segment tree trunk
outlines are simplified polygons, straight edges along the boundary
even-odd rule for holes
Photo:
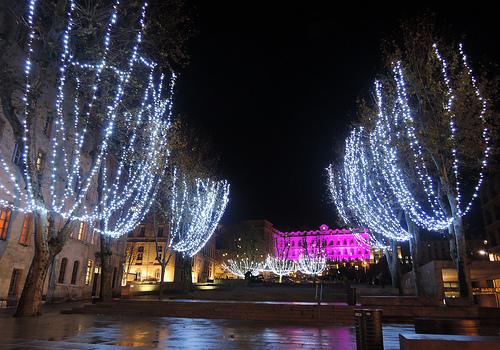
[[[193,291],[192,276],[191,257],[190,257],[186,255],[183,260],[184,260],[184,279],[182,289],[182,294],[186,294]]]
[[[391,279],[393,288],[397,288],[400,294],[403,294],[403,290],[401,282],[401,270],[399,260],[397,253],[397,245],[396,247],[397,242],[391,239],[392,257],[389,253],[388,249],[385,250],[386,255],[389,269],[391,274]]]
[[[160,262],[161,266],[160,289],[159,287],[159,300],[162,300],[163,298],[164,293],[163,289],[164,283],[164,276],[166,268],[167,267],[170,260],[174,253],[173,249],[169,254],[168,259],[166,259],[166,255],[168,251],[166,245],[163,252],[163,257],[164,257],[162,262]]]
[[[100,288],[99,301],[107,301],[112,299],[112,262],[111,264],[112,252],[110,246],[110,236],[105,234],[101,234],[100,244],[101,252],[100,250],[101,262],[101,283]]]
[[[462,218],[458,217],[453,220],[453,224],[455,233],[456,246],[457,250],[456,266],[458,279],[459,291],[460,297],[468,298],[471,303],[473,303],[472,286],[471,284],[470,267],[467,260],[466,245],[464,233],[463,229]]]
[[[164,293],[163,289],[164,281],[164,275],[166,267],[166,265],[165,264],[161,264],[161,275],[160,279],[159,296],[159,300],[163,300]]]
[[[454,235],[456,253],[456,257],[454,260],[457,272],[459,291],[459,297],[468,298],[471,303],[473,303],[472,289],[470,271],[470,266],[467,261],[466,245],[462,219],[458,212],[458,203],[455,196],[451,193],[448,193],[448,199],[450,204],[452,217],[453,217],[452,228]]]
[[[415,293],[417,297],[425,296],[425,290],[420,268],[419,257],[419,249],[418,245],[419,241],[419,235],[418,228],[411,220],[409,216],[405,214],[408,230],[411,236],[409,242],[410,252],[412,259],[412,274],[414,279],[415,285]]]
[[[18,303],[16,312],[15,312],[14,317],[28,317],[41,315],[40,309],[45,279],[51,262],[52,262],[53,258],[48,250],[42,251],[35,251],[35,255],[32,261],[21,296]]]
[[[35,251],[18,304],[14,317],[23,317],[38,316],[40,313],[40,307],[42,298],[44,282],[50,265],[56,255],[52,255],[51,248],[48,243],[47,230],[47,215],[46,211],[39,210],[35,210],[34,213],[35,232],[34,237],[35,247]]]

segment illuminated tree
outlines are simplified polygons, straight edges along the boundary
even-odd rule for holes
[[[282,281],[282,277],[288,275],[296,270],[296,265],[295,261],[287,259],[283,257],[275,256],[268,255],[265,262],[266,266],[266,270],[270,271],[279,277],[279,283],[283,282]]]
[[[163,286],[164,272],[174,252],[181,253],[185,258],[185,264],[190,265],[190,259],[204,247],[214,232],[227,206],[229,193],[229,184],[225,181],[217,181],[210,179],[202,179],[196,178],[190,181],[184,174],[179,174],[175,168],[172,175],[172,181],[168,190],[169,196],[162,199],[159,203],[159,211],[168,223],[168,232],[167,243],[163,247],[162,259],[158,258],[162,268],[160,284],[160,299],[163,295]],[[190,284],[190,268],[185,276],[185,281]],[[155,238],[158,245],[155,229]]]
[[[407,241],[411,234],[400,224],[402,211],[384,178],[379,162],[375,158],[371,146],[370,139],[372,135],[361,128],[352,130],[350,137],[346,141],[344,158],[338,173],[334,172],[333,164],[327,169],[329,180],[329,188],[333,199],[338,211],[346,224],[350,224],[354,221],[369,229],[371,233],[370,239],[376,242],[375,247],[384,248],[391,274],[393,287],[401,290],[400,267],[396,249],[396,241]],[[389,240],[389,244],[380,245],[380,239],[375,239],[372,233],[377,233]],[[417,290],[417,295],[421,294],[422,290]],[[418,259],[416,257],[414,266]]]
[[[386,214],[382,223],[378,218],[384,213],[379,210],[400,207],[406,216],[408,229],[415,230],[415,224],[429,231],[449,230],[451,250],[457,269],[461,296],[471,298],[470,285],[470,272],[465,262],[465,241],[463,231],[462,218],[469,210],[483,179],[483,169],[490,149],[488,143],[488,131],[485,126],[486,102],[482,97],[460,45],[460,55],[451,57],[461,60],[454,61],[451,69],[434,44],[428,54],[435,64],[431,67],[420,67],[419,76],[432,86],[432,95],[427,95],[421,90],[407,87],[402,65],[398,62],[393,68],[393,88],[376,83],[377,111],[375,118],[371,120],[372,130],[365,135],[365,145],[360,144],[362,131],[354,131],[346,143],[346,156],[344,162],[344,176],[332,180],[330,185],[335,202],[346,203],[354,216],[366,223],[377,223],[383,230],[389,217],[393,220],[393,232],[398,232],[400,216]],[[412,98],[432,102],[432,113],[421,106],[411,108]],[[461,194],[465,186],[469,184],[471,199],[464,207]],[[374,165],[365,168],[367,151]],[[475,178],[470,176],[470,169],[480,169]],[[338,211],[348,219],[342,203]],[[414,97],[408,92],[418,91],[424,95]],[[459,165],[468,172],[459,172]],[[426,71],[431,77],[421,77]],[[422,196],[427,199],[423,203],[419,200]],[[411,81],[417,85],[423,82]],[[452,75],[459,81],[451,80]],[[376,184],[375,192],[371,191]],[[376,204],[382,199],[381,205]]]
[[[2,170],[12,182],[0,184],[3,194],[0,204],[22,211],[33,213],[35,253],[19,302],[16,316],[34,316],[38,314],[44,281],[50,264],[63,247],[72,232],[81,221],[96,226],[96,231],[109,235],[118,236],[133,229],[143,218],[150,206],[155,193],[155,184],[162,176],[167,151],[165,142],[169,125],[168,116],[169,100],[162,98],[162,79],[156,78],[156,64],[139,54],[146,7],[138,8],[139,18],[127,17],[116,2],[111,8],[111,18],[88,32],[88,17],[82,17],[83,7],[73,1],[53,3],[39,2],[33,0],[29,2],[27,22],[29,27],[28,54],[24,71],[26,84],[22,106],[17,110],[13,106],[13,95],[2,94],[2,105],[8,116],[21,157],[18,166],[13,166],[1,155]],[[41,130],[52,118],[53,131]],[[54,222],[54,229],[47,229],[49,220]],[[42,131],[51,137],[44,142]],[[84,50],[90,43],[93,49]],[[129,30],[132,25],[138,30]]]
[[[297,266],[298,270],[304,274],[312,275],[315,281],[316,276],[322,273],[326,268],[326,259],[324,255],[318,254],[312,254],[300,253],[299,258]]]
[[[290,241],[288,237],[276,237],[275,244],[275,251],[273,255],[269,254],[266,259],[265,264],[267,270],[273,273],[279,277],[279,283],[283,282],[282,281],[282,277],[288,275],[292,272],[296,271],[296,265],[295,261],[289,259],[290,245]]]
[[[238,277],[244,278],[246,273],[249,272],[254,276],[258,276],[264,269],[263,264],[258,262],[252,261],[248,259],[236,260],[229,259],[227,265],[224,261],[222,265],[225,270],[234,275]]]
[[[383,132],[387,143],[380,143],[381,148],[385,150],[386,177],[405,212],[416,225],[429,230],[443,229],[448,231],[451,256],[457,268],[460,296],[472,299],[470,276],[470,267],[466,261],[465,237],[462,219],[469,211],[483,180],[483,172],[490,151],[488,129],[486,125],[486,101],[481,94],[461,46],[458,55],[448,52],[449,61],[444,59],[435,43],[427,48],[427,57],[432,58],[421,62],[421,67],[406,66],[402,60],[403,68],[395,66],[395,79],[398,83],[397,96],[403,100],[404,109],[397,115],[392,114],[386,122],[387,128]],[[413,167],[421,186],[411,186],[405,170]],[[416,80],[412,69],[420,69],[420,74],[426,71],[429,75]],[[428,197],[426,203],[419,203],[415,193],[424,193]],[[415,99],[421,99],[422,104],[415,104]],[[469,199],[464,201],[464,195],[468,195]],[[395,135],[401,135],[395,141]]]
[[[326,268],[326,254],[324,245],[322,244],[323,240],[319,237],[305,237],[298,242],[301,248],[297,262],[297,269],[304,274],[312,275],[315,282],[316,276],[322,273]]]

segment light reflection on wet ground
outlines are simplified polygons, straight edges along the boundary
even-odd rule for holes
[[[97,349],[101,350],[118,349],[148,349],[152,348],[175,349],[282,349],[286,350],[303,349],[356,349],[356,337],[354,325],[297,323],[279,323],[267,321],[247,321],[239,320],[175,318],[69,314],[61,314],[61,310],[69,310],[83,307],[86,300],[42,305],[43,316],[35,318],[13,319],[14,308],[0,308],[0,349]],[[415,334],[413,324],[383,324],[384,350],[399,349],[399,334]],[[480,335],[499,335],[498,326],[480,326]]]
[[[159,317],[147,317],[63,314],[52,313],[35,318],[16,319],[4,317],[0,318],[0,349],[107,349],[133,348],[205,349],[356,349],[355,330],[354,325],[302,324],[280,324],[268,322],[231,320],[195,319]],[[413,332],[413,325],[383,325],[385,349],[399,349],[398,335],[402,332]]]

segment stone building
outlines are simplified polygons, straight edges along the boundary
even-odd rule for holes
[[[71,236],[60,253],[55,257],[48,274],[43,291],[43,298],[48,301],[88,299],[99,295],[101,271],[100,248],[100,236],[92,228],[85,224],[80,224]],[[30,215],[4,208],[0,209],[1,217],[0,224],[2,228],[0,243],[0,306],[16,305],[22,290],[34,253],[34,247],[31,235],[33,231],[33,222]],[[120,295],[120,282],[122,274],[125,245],[125,238],[111,240],[112,260],[112,288],[115,295]]]
[[[159,222],[156,226],[156,239],[155,241],[154,226],[152,219],[147,219],[146,221],[128,234],[127,240],[126,257],[124,267],[124,282],[128,281],[130,285],[134,282],[158,282],[161,278],[161,266],[157,258],[162,259],[163,250],[168,240],[168,225]],[[193,283],[205,283],[210,280],[214,280],[215,258],[215,233],[206,244],[191,260],[191,277]],[[165,270],[164,281],[169,282],[180,283],[184,281],[184,266],[182,254],[168,249],[167,254],[167,259],[172,254]]]
[[[486,238],[488,241],[488,253],[490,261],[500,261],[500,175],[497,174],[487,176],[481,189],[481,193],[480,197],[484,226],[486,234]]]
[[[12,193],[23,192],[24,182],[22,175],[22,147],[15,140],[13,129],[6,113],[22,122],[24,106],[22,84],[26,80],[24,66],[27,56],[27,27],[9,12],[9,6],[16,3],[11,1],[0,4],[0,45],[2,51],[0,63],[4,65],[1,72],[0,79],[2,94],[0,113],[0,220],[0,306],[15,305],[19,299],[34,253],[34,244],[33,240],[34,224],[33,215],[14,209],[21,204]],[[69,299],[86,299],[99,293],[101,266],[99,255],[100,245],[98,236],[89,225],[79,224],[60,253],[55,257],[46,279],[43,291],[43,298],[49,301]],[[56,86],[49,81],[40,89],[41,95],[37,98],[35,114],[36,156],[36,169],[40,182],[41,190],[46,201],[50,201],[49,189],[51,176],[57,177],[56,186],[68,186],[61,174],[52,174],[49,168],[49,159],[50,143],[55,131],[54,125]],[[111,240],[114,293],[120,293],[120,282],[125,245],[123,240]],[[47,230],[57,230],[63,225],[60,217],[49,215],[49,223]],[[95,189],[91,189],[86,199],[92,201],[95,195]],[[82,172],[88,170],[89,162],[82,162]],[[34,50],[38,50],[37,43],[33,43]],[[48,76],[51,70],[52,66],[47,69]],[[6,169],[10,169],[12,177]],[[15,187],[16,181],[20,187]]]

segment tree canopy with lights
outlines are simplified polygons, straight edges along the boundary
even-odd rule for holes
[[[168,157],[166,142],[168,135],[171,99],[165,98],[163,78],[154,62],[141,54],[141,45],[145,19],[146,5],[129,4],[136,7],[138,16],[131,15],[117,1],[101,12],[110,16],[97,22],[87,12],[97,13],[96,7],[89,8],[76,1],[60,2],[53,4],[31,0],[28,5],[27,21],[29,33],[24,73],[26,84],[18,114],[9,114],[7,118],[12,126],[18,152],[18,165],[13,165],[1,154],[2,170],[11,181],[0,185],[3,194],[0,205],[33,214],[35,226],[35,253],[15,316],[32,316],[38,313],[43,285],[49,265],[60,251],[77,225],[82,222],[94,225],[97,231],[114,236],[118,236],[133,229],[142,219],[151,206],[156,190],[156,184],[162,177]],[[14,103],[11,96],[2,100],[5,110]],[[47,229],[49,221],[54,229]]]
[[[164,184],[163,197],[158,199],[159,205],[159,212],[167,221],[168,231],[167,242],[163,247],[162,259],[157,258],[162,267],[160,282],[160,299],[162,296],[162,291],[164,271],[175,251],[190,259],[204,247],[215,231],[229,201],[229,184],[224,180],[220,181],[209,179],[192,178],[181,173],[177,169],[173,169],[170,184]]]
[[[343,166],[337,174],[332,166],[328,169],[330,189],[340,215],[347,223],[354,218],[373,230],[393,239],[406,240],[411,237],[407,230],[414,224],[426,230],[437,232],[448,231],[452,255],[457,267],[461,297],[471,297],[469,272],[465,264],[465,245],[462,218],[469,211],[483,180],[483,171],[490,151],[488,129],[486,125],[486,101],[482,96],[461,45],[457,54],[447,49],[451,63],[442,56],[436,43],[420,48],[427,53],[426,59],[413,57],[423,52],[416,50],[393,64],[392,75],[385,83],[376,81],[376,105],[374,112],[365,117],[364,128],[354,129],[346,142]],[[407,218],[407,228],[401,226],[402,216],[397,213],[403,211]],[[464,202],[463,193],[468,194],[470,199]]]

